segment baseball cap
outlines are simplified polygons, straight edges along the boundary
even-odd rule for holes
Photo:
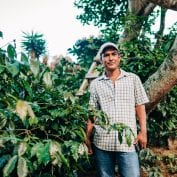
[[[100,47],[99,52],[98,51],[100,58],[101,56],[107,48],[113,48],[118,51],[118,49],[117,45],[111,42],[107,42],[105,43]]]

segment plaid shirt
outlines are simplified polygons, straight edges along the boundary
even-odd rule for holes
[[[115,85],[106,75],[104,75],[98,78],[93,81],[90,86],[90,105],[95,108],[101,110],[107,114],[109,119],[109,124],[119,123],[123,123],[129,126],[133,131],[136,137],[137,133],[136,118],[135,106],[144,104],[148,102],[148,99],[142,84],[138,76],[132,73],[125,72],[122,69],[119,78],[115,81]],[[96,122],[94,126],[95,130],[93,143],[99,148],[104,150],[111,151],[115,151],[130,152],[135,150],[133,143],[129,148],[125,140],[125,137],[123,137],[123,141],[121,145],[118,138],[118,132],[112,129],[109,134],[107,130],[100,127]]]

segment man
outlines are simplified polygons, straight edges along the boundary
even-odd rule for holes
[[[133,131],[137,138],[132,143],[130,147],[128,146],[124,136],[122,144],[119,142],[118,133],[117,131],[113,130],[109,132],[98,125],[96,117],[94,124],[89,119],[87,123],[86,137],[87,135],[86,143],[88,148],[88,152],[92,155],[93,151],[90,138],[94,127],[94,135],[93,139],[94,149],[94,153],[97,167],[98,177],[114,177],[115,163],[118,163],[120,177],[136,177],[140,176],[139,167],[139,163],[137,154],[135,150],[135,144],[139,143],[142,148],[146,148],[147,140],[146,119],[146,115],[145,108],[144,104],[148,102],[148,99],[139,77],[135,74],[126,72],[120,69],[120,61],[121,57],[117,47],[114,43],[109,42],[101,45],[99,52],[100,58],[105,69],[105,74],[98,78],[93,81],[90,86],[90,105],[95,108],[101,110],[107,114],[110,124],[123,123],[130,127]],[[136,115],[137,115],[139,121],[140,131],[137,136]]]

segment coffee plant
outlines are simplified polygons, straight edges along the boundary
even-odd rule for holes
[[[85,122],[88,118],[93,116],[93,112],[87,112],[87,104],[82,103],[78,98],[73,96],[80,83],[79,81],[82,79],[82,71],[75,69],[73,63],[62,62],[63,67],[60,66],[56,67],[55,71],[51,72],[49,68],[35,60],[29,61],[28,57],[23,53],[21,53],[21,58],[17,60],[17,55],[14,47],[10,44],[7,48],[7,50],[0,49],[0,72],[1,76],[0,85],[0,176],[6,177],[9,176],[17,176],[21,177],[30,176],[74,176],[76,171],[80,168],[81,159],[82,160],[88,161],[87,153],[87,149],[84,143],[85,141]]]
[[[0,72],[1,76],[0,85],[0,176],[7,177],[11,176],[16,177],[53,177],[57,176],[66,177],[76,177],[78,172],[84,170],[83,167],[90,163],[85,142],[85,124],[88,118],[97,117],[99,124],[103,127],[108,127],[109,131],[116,130],[119,132],[119,140],[121,144],[123,132],[125,132],[125,139],[128,145],[132,144],[133,136],[132,130],[128,126],[121,124],[110,125],[106,115],[102,112],[88,107],[88,101],[89,95],[87,91],[81,98],[76,97],[75,95],[85,75],[85,69],[80,68],[74,62],[69,62],[63,58],[57,66],[52,71],[38,60],[30,59],[22,52],[19,60],[16,51],[13,45],[9,44],[6,50],[0,48]]]

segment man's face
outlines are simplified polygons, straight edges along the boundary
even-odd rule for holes
[[[102,62],[104,66],[107,71],[113,71],[119,68],[120,62],[120,56],[117,50],[113,49],[107,49],[102,55],[101,60],[102,58]]]

